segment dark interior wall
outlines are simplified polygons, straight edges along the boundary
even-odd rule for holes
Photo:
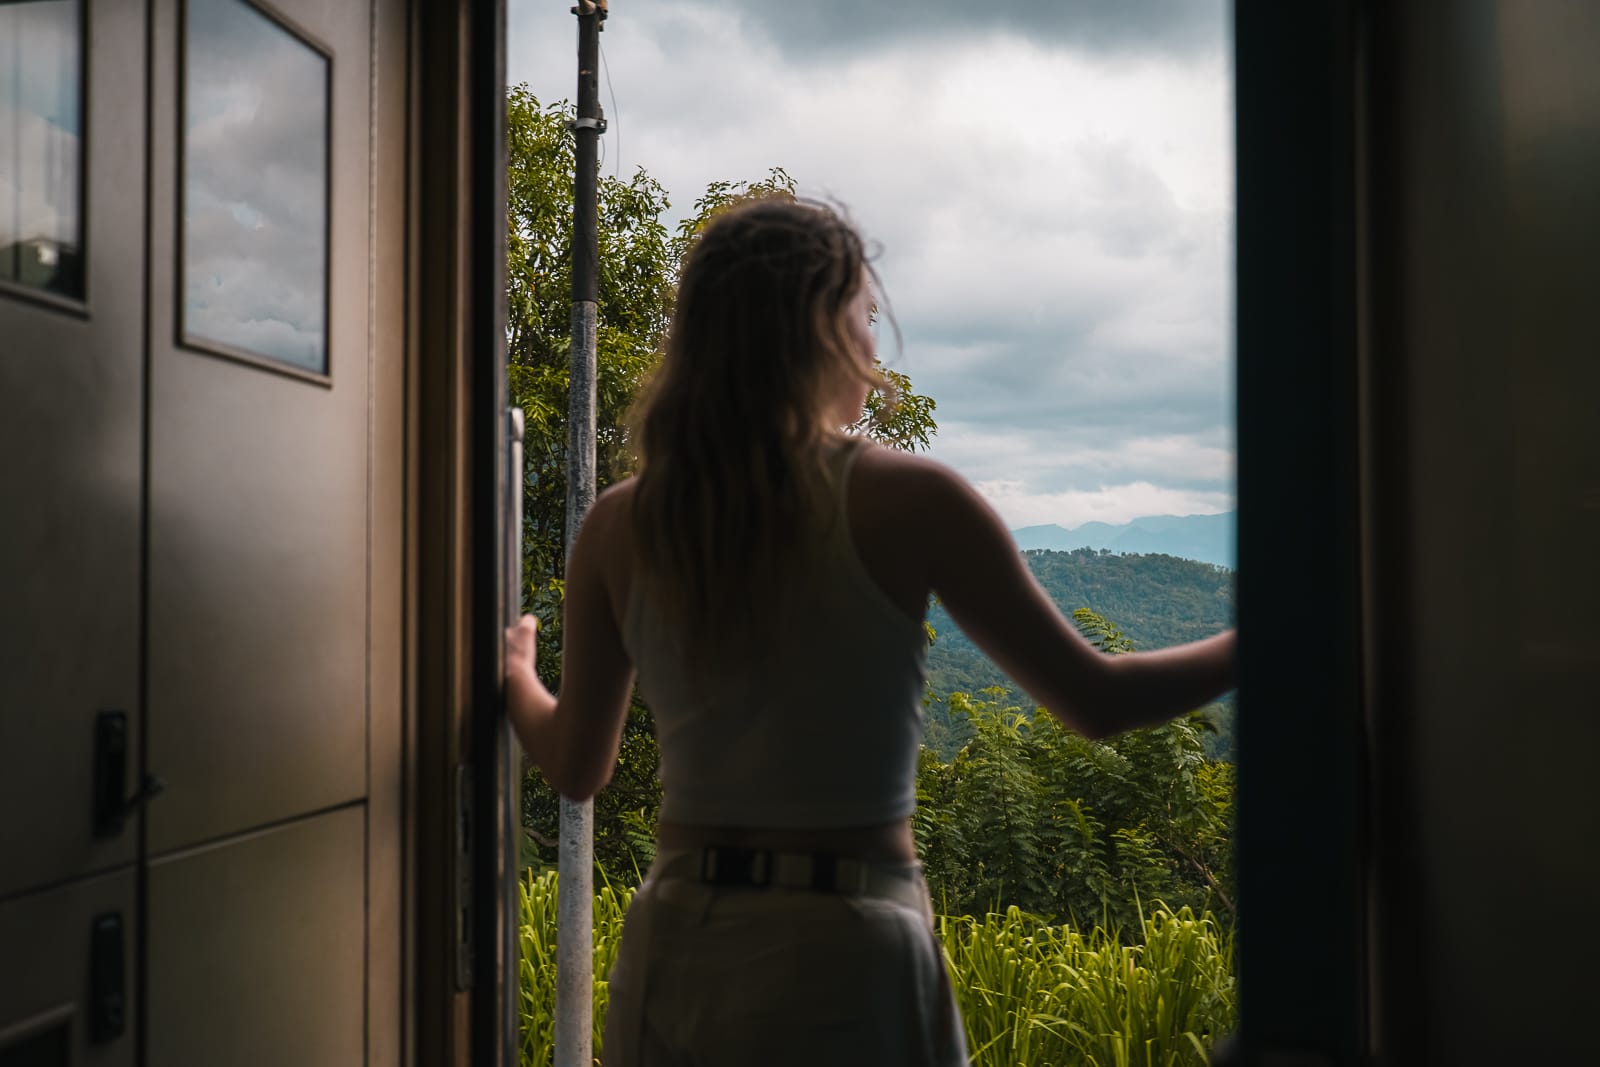
[[[1600,830],[1591,763],[1600,735],[1600,623],[1591,603],[1600,585],[1600,332],[1592,313],[1600,276],[1600,123],[1600,9],[1581,3],[1454,2],[1391,5],[1372,14],[1371,340],[1367,355],[1374,434],[1370,468],[1376,597],[1371,616],[1376,681],[1371,711],[1379,779],[1380,925],[1374,943],[1379,1048],[1392,1063],[1581,1062],[1589,1053],[1581,1028],[1553,1022],[1584,1018],[1594,986],[1587,964],[1600,941],[1579,913],[1598,866],[1587,846]]]
[[[1593,310],[1600,279],[1600,125],[1600,8],[1580,2],[1269,3],[1237,2],[1241,710],[1238,838],[1243,919],[1239,940],[1245,1048],[1251,1063],[1505,1064],[1586,1061],[1583,1019],[1594,985],[1585,968],[1600,943],[1581,907],[1598,867],[1587,846],[1600,829],[1590,758],[1600,740],[1600,617],[1592,608],[1600,577],[1600,336]]]

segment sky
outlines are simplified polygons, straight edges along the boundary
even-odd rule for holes
[[[59,2],[0,5],[0,139],[0,249],[19,241],[45,239],[75,248],[78,244],[78,186],[81,119],[75,27],[78,13],[74,4]]]
[[[320,372],[326,370],[326,154],[327,60],[248,6],[231,0],[191,0],[186,9],[190,18],[185,127],[184,327],[187,333]]]
[[[1232,316],[1233,237],[1232,86],[1225,0],[1017,0],[1004,6],[936,0],[745,0],[614,0],[601,42],[605,63],[599,90],[610,128],[602,140],[603,169],[626,175],[641,165],[667,188],[675,213],[686,213],[710,180],[758,179],[778,165],[797,179],[802,193],[841,201],[879,253],[875,262],[904,341],[896,352],[889,330],[880,357],[937,402],[938,433],[930,454],[971,480],[1012,527],[1222,512],[1234,507]],[[575,96],[576,23],[569,0],[509,0],[508,76],[546,102]]]

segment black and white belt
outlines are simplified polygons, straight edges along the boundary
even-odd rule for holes
[[[764,889],[769,888],[803,890],[851,895],[876,895],[915,880],[920,874],[920,864],[883,864],[827,853],[802,853],[712,845],[702,849],[661,850],[651,873],[664,878],[685,878],[718,887]]]

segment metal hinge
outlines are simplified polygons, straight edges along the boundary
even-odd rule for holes
[[[470,765],[460,763],[455,769],[454,840],[454,864],[455,972],[456,990],[463,991],[470,989],[473,983],[472,920],[472,772]]]

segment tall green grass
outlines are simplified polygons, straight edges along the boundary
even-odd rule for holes
[[[1016,908],[983,917],[943,917],[937,923],[966,1026],[973,1067],[1182,1067],[1206,1063],[1209,1045],[1235,1025],[1236,1008],[1231,939],[1208,912],[1197,917],[1188,907],[1174,912],[1158,905],[1142,917],[1142,943],[1122,944],[1114,933],[1097,927],[1085,932],[1036,920]],[[530,871],[522,885],[522,1064],[541,1067],[552,1062],[555,983],[556,880],[553,870],[537,875]],[[601,1034],[607,1001],[607,977],[614,962],[632,889],[600,888],[594,905],[594,1048],[602,1060]]]
[[[545,1067],[553,1062],[556,977],[557,881],[554,869],[538,875],[529,869],[520,886],[522,924],[520,965],[522,1030],[521,1063],[526,1067]],[[593,1024],[593,1046],[597,1059],[601,1056],[603,1027],[608,998],[608,979],[620,944],[624,916],[634,889],[604,886],[596,892],[593,910],[594,955]]]
[[[1142,917],[1143,944],[1122,944],[1114,933],[1098,927],[1082,932],[1071,927],[1046,924],[1011,907],[1003,914],[939,919],[939,930],[966,1025],[974,1065],[1028,1064],[1032,1067],[1171,1067],[1208,1063],[1207,1048],[1235,1025],[1236,1008],[1231,936],[1224,935],[1209,912],[1197,918],[1187,906],[1174,913],[1159,905]]]

